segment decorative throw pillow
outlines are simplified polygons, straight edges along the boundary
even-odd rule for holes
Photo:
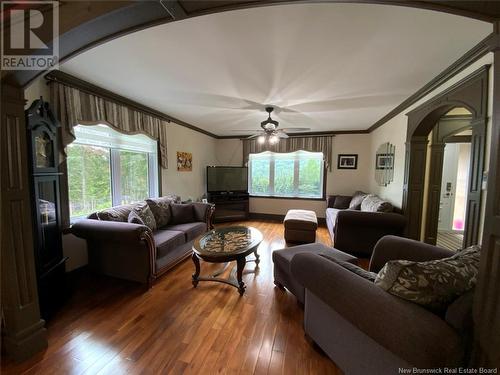
[[[351,200],[349,205],[349,209],[354,210],[360,210],[362,202],[367,195],[367,194],[361,191],[356,191],[353,196]]]
[[[390,293],[404,299],[421,305],[436,312],[441,312],[458,297],[474,287],[476,283],[479,268],[480,250],[479,246],[472,246],[466,249],[461,250],[451,257],[423,262],[417,262],[402,260],[389,261],[380,271],[376,277],[375,284]]]
[[[367,271],[360,267],[352,263],[338,260],[326,254],[321,254],[321,256],[330,260],[336,263],[351,272],[352,272],[361,277],[372,282],[374,282],[376,278],[377,274],[376,273]]]
[[[146,202],[142,203],[144,204],[139,204],[133,208],[133,212],[135,212],[143,222],[144,224],[145,225],[149,227],[152,231],[156,230],[157,227],[154,215]]]
[[[171,220],[173,224],[181,224],[186,223],[195,222],[193,204],[178,204],[172,203],[171,206],[172,220]]]
[[[98,220],[108,221],[128,222],[128,216],[130,212],[136,205],[122,205],[103,210],[97,213]]]
[[[144,221],[141,218],[133,209],[129,214],[128,218],[128,222],[131,223],[136,224],[145,225]]]
[[[349,206],[352,199],[352,197],[350,196],[342,196],[338,195],[340,196],[336,196],[333,204],[333,208],[338,209],[347,209]]]
[[[146,199],[146,201],[152,212],[155,218],[156,224],[158,228],[164,227],[170,222],[171,216],[170,204],[174,202],[174,198],[169,196],[169,197],[152,198]]]
[[[392,212],[393,208],[392,204],[388,202],[383,200],[379,197],[375,195],[371,194],[366,196],[363,200],[361,204],[361,211],[370,212]]]

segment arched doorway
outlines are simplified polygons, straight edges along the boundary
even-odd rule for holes
[[[405,176],[403,191],[403,209],[408,220],[407,233],[408,237],[419,240],[436,241],[432,234],[437,225],[440,201],[438,189],[441,185],[441,179],[438,172],[442,171],[442,167],[444,146],[440,145],[431,149],[431,158],[436,164],[433,169],[435,173],[434,185],[429,187],[429,191],[426,198],[426,169],[428,153],[429,135],[441,118],[455,108],[465,108],[470,113],[471,141],[471,151],[469,180],[465,205],[464,246],[478,243],[479,237],[479,224],[481,212],[481,192],[486,131],[487,111],[488,73],[489,66],[485,66],[429,101],[408,113],[408,125],[406,145]],[[426,222],[427,216],[437,221],[430,223]],[[424,217],[424,206],[431,213]],[[453,134],[445,132],[442,139]],[[426,226],[433,230],[426,232]]]

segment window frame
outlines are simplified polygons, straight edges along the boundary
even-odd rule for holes
[[[275,161],[280,158],[275,158],[274,155],[284,153],[277,153],[268,151],[255,154],[251,154],[249,155],[270,154],[269,163],[269,188],[267,194],[256,194],[252,192],[252,169],[251,156],[249,156],[248,168],[249,180],[249,196],[253,198],[276,199],[302,200],[323,201],[326,199],[326,194],[327,172],[326,164],[324,158],[324,154],[322,160],[323,164],[321,171],[322,182],[321,191],[321,197],[293,196],[269,194],[269,191],[274,191]],[[297,154],[294,159],[294,192],[298,191],[299,182],[300,160],[300,154]],[[304,150],[295,151],[285,154],[301,153],[312,153]]]
[[[161,193],[161,173],[158,148],[158,142],[145,135],[156,144],[155,151],[142,151],[125,147],[118,147],[97,142],[93,143],[88,140],[80,140],[76,137],[72,144],[83,146],[98,147],[106,149],[109,153],[109,158],[111,203],[113,207],[121,205],[121,172],[120,151],[133,152],[147,154],[148,174],[148,197],[158,197]],[[71,202],[68,195],[68,211],[71,223],[86,217],[88,214],[77,216],[71,216]],[[95,124],[100,126],[104,126],[122,136],[134,136],[137,134],[124,135],[105,124]],[[76,126],[89,127],[96,125],[78,125]],[[69,178],[67,182],[69,190],[70,183]]]

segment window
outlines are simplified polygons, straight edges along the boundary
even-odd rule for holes
[[[297,151],[290,153],[281,153],[265,152],[258,154],[249,154],[249,169],[250,195],[261,196],[292,197],[307,198],[323,198],[323,187],[324,169],[323,154],[316,152]]]
[[[67,147],[67,161],[70,213],[72,219],[83,217],[95,211],[122,204],[126,204],[135,202],[158,195],[158,173],[157,142],[144,135],[124,135],[104,125],[86,126],[79,125],[74,128],[76,140]]]

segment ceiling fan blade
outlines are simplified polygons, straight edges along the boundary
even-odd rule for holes
[[[256,133],[258,134],[254,134],[247,137],[244,139],[252,139],[258,137],[262,135],[262,133]]]
[[[279,138],[283,138],[284,139],[289,138],[288,134],[284,133],[286,132],[281,131],[277,131],[276,134]]]
[[[311,130],[311,128],[303,127],[288,127],[286,128],[279,129],[282,131],[291,132],[298,132],[307,131]]]
[[[234,132],[243,132],[248,134],[249,133],[253,133],[257,132],[261,133],[263,132],[255,129],[232,129],[229,131]]]

